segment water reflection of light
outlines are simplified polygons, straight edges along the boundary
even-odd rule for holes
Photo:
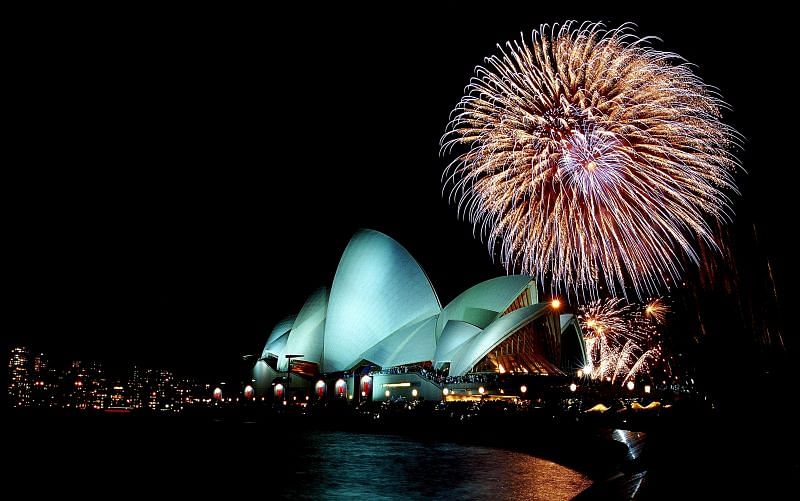
[[[335,432],[313,432],[297,437],[292,436],[290,441],[296,448],[289,452],[292,460],[302,457],[314,457],[315,461],[308,461],[303,468],[291,468],[286,482],[284,496],[288,498],[298,496],[313,499],[371,499],[375,497],[375,485],[383,486],[380,494],[388,498],[491,499],[569,500],[573,498],[590,486],[591,480],[578,472],[552,462],[523,453],[480,446],[429,442],[394,436],[363,436],[357,433]],[[402,483],[398,483],[398,465],[402,465]],[[315,482],[297,481],[301,478],[314,478]]]
[[[637,459],[641,453],[646,437],[646,433],[619,429],[614,429],[611,434],[612,439],[625,445],[628,449],[628,455],[630,459]]]

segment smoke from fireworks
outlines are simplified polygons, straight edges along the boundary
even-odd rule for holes
[[[580,308],[579,318],[585,338],[588,362],[583,372],[594,379],[608,378],[613,384],[619,381],[624,382],[635,379],[639,372],[650,368],[650,364],[661,356],[662,352],[655,328],[642,314],[641,308],[625,303],[619,297],[605,300],[596,300]]]
[[[738,133],[720,121],[720,109],[726,107],[678,55],[653,49],[646,38],[636,38],[628,25],[609,31],[600,24],[570,22],[534,31],[530,41],[508,42],[477,68],[442,138],[442,152],[457,151],[458,155],[445,171],[443,179],[459,209],[489,241],[490,249],[499,243],[502,263],[510,271],[522,270],[543,283],[549,278],[551,289],[597,296],[598,282],[604,281],[612,295],[630,285],[638,296],[657,293],[667,277],[678,280],[684,255],[695,263],[699,260],[694,245],[698,240],[717,248],[708,219],[728,221],[731,213],[729,194],[737,192],[733,176],[740,164],[731,151],[738,146]]]

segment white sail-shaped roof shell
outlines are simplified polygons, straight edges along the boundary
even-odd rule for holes
[[[311,294],[294,320],[285,346],[282,354],[301,355],[296,359],[320,364],[322,358],[324,333],[328,299],[327,289],[323,287]],[[279,371],[288,371],[288,360],[282,355],[278,360],[277,367]]]
[[[485,328],[499,316],[525,289],[531,281],[531,277],[526,275],[512,275],[494,278],[477,284],[463,292],[447,305],[439,316],[437,323],[436,338],[440,338],[449,321],[459,321],[468,323],[480,329]],[[536,302],[535,296],[532,302]]]
[[[382,367],[391,367],[433,360],[436,347],[435,333],[436,315],[414,324],[408,325],[388,336],[371,348],[360,355],[359,359],[370,361]]]
[[[275,325],[270,334],[261,355],[262,359],[266,359],[269,353],[276,355],[283,350],[284,347],[288,338],[287,334],[290,330],[295,320],[296,316],[292,315],[283,319]]]
[[[579,346],[580,350],[579,361],[580,365],[584,365],[588,362],[583,334],[579,320],[574,314],[561,314],[559,317],[560,330],[562,337],[562,345],[565,344],[566,336],[573,335],[577,337],[573,341]],[[575,329],[570,332],[568,331],[571,326]]]
[[[454,354],[463,346],[482,331],[480,328],[466,322],[449,320],[446,325],[438,340],[434,357],[434,361],[438,364],[452,361]]]
[[[549,304],[540,303],[534,305],[521,308],[513,311],[499,318],[480,333],[467,342],[452,358],[449,374],[453,376],[464,375],[495,347],[519,329],[534,320],[551,312]]]
[[[265,361],[259,359],[255,364],[252,371],[252,377],[255,381],[253,383],[256,395],[261,396],[266,395],[270,387],[273,378],[275,374]]]
[[[323,372],[347,370],[360,361],[360,355],[402,328],[439,314],[441,310],[441,305],[425,273],[407,250],[390,237],[373,230],[361,230],[351,239],[339,263],[331,289],[324,335]]]

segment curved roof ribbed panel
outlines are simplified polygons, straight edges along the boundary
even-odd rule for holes
[[[262,353],[261,358],[265,358],[272,343],[285,334],[291,329],[296,317],[294,314],[283,319],[275,325],[269,336]]]
[[[327,372],[350,369],[359,359],[359,355],[402,327],[436,315],[441,312],[441,305],[425,273],[406,249],[388,236],[374,230],[359,230],[350,241],[339,263],[331,290],[324,336],[325,347],[323,361],[323,371]]]
[[[287,331],[267,346],[265,348],[262,354],[262,359],[265,359],[270,353],[276,356],[280,360],[285,352],[285,347],[287,343],[290,336],[291,331]]]
[[[571,314],[563,314],[559,316],[560,331],[562,336],[562,345],[564,344],[563,337],[570,326],[574,327],[576,335],[578,339],[576,340],[581,350],[581,364],[585,364],[587,360],[587,356],[585,347],[585,343],[580,323],[575,315]]]
[[[404,327],[393,333],[362,354],[358,358],[370,361],[382,367],[390,367],[432,360],[436,347],[435,335],[436,315],[422,321]]]
[[[438,320],[436,333],[438,340],[450,319],[466,322],[480,328],[484,328],[497,318],[522,292],[531,281],[531,277],[526,275],[510,275],[490,279],[475,285],[459,295],[444,308]],[[533,298],[535,303],[537,298]]]
[[[266,394],[270,386],[272,379],[271,377],[273,374],[270,367],[262,360],[258,360],[255,364],[252,370],[252,378],[256,380],[253,385],[258,396]]]
[[[550,311],[549,304],[540,303],[534,305],[521,308],[513,311],[499,318],[488,326],[478,335],[459,349],[451,362],[449,375],[456,376],[464,375],[496,346],[520,328]]]
[[[438,363],[452,361],[453,356],[459,348],[463,346],[468,341],[481,332],[480,328],[466,322],[451,320],[445,326],[437,343],[434,361]]]
[[[284,354],[304,355],[298,359],[319,364],[322,357],[325,322],[327,309],[328,293],[327,288],[322,287],[310,295],[299,312],[293,324],[284,350]],[[281,357],[278,361],[277,367],[279,371],[286,371],[288,367],[288,359]]]
[[[559,319],[560,331],[563,333],[565,330],[574,319],[576,317],[572,314],[561,314],[560,316],[559,314]]]

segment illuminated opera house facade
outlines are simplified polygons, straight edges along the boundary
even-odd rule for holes
[[[379,401],[399,398],[437,400],[520,397],[537,381],[557,382],[586,364],[586,352],[578,323],[574,315],[560,315],[556,305],[539,302],[537,291],[529,276],[515,275],[494,278],[472,286],[443,307],[427,275],[407,250],[393,239],[377,231],[361,230],[354,235],[343,253],[330,290],[323,287],[310,295],[298,313],[275,325],[252,371],[256,395],[278,400],[334,399]]]

